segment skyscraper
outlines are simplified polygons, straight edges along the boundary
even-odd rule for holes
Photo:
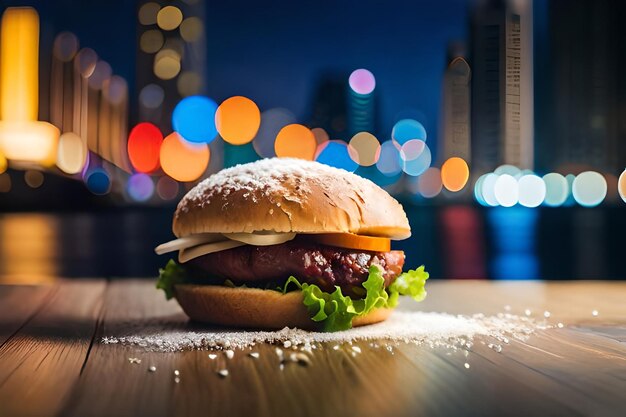
[[[626,164],[626,78],[624,74],[626,63],[626,24],[626,2],[618,0],[553,0],[543,9],[538,10],[537,16],[541,21],[537,32],[538,40],[537,44],[542,46],[536,68],[536,77],[540,86],[537,90],[537,165],[544,170],[554,170],[575,171],[588,168],[620,174]]]
[[[480,172],[492,170],[500,164],[511,164],[523,168],[533,168],[533,35],[532,0],[483,0],[478,2],[472,16],[471,31],[472,103],[472,150],[473,166]]]
[[[443,89],[442,130],[439,158],[442,162],[451,157],[460,157],[469,163],[471,155],[471,138],[470,134],[471,118],[471,71],[466,59],[460,56],[455,56],[450,61],[444,74]]]

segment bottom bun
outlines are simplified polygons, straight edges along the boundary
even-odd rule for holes
[[[285,327],[295,327],[308,330],[320,330],[319,323],[312,321],[306,307],[303,304],[302,292],[294,291],[284,294],[278,291],[249,288],[236,288],[208,285],[200,285],[182,284],[175,286],[175,296],[184,311],[191,319],[201,322],[234,327],[266,329],[281,329]],[[374,310],[366,315],[353,319],[352,326],[361,326],[376,323],[386,320],[394,309],[380,308]]]

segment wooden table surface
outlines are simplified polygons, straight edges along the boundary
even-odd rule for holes
[[[474,343],[467,358],[462,351],[400,343],[392,355],[363,343],[361,355],[352,356],[348,349],[333,350],[327,345],[313,351],[310,367],[288,366],[281,371],[272,345],[255,346],[262,356],[256,361],[241,353],[229,361],[230,376],[222,379],[215,373],[223,356],[212,362],[204,350],[172,353],[150,352],[140,347],[101,343],[103,336],[119,334],[125,330],[164,319],[180,326],[186,320],[175,302],[165,302],[162,293],[154,290],[153,281],[62,280],[51,286],[0,286],[0,416],[86,416],[313,415],[401,416],[406,415],[553,415],[626,416],[626,282],[570,282],[564,283],[453,281],[428,282],[428,300],[416,306],[421,310],[465,314],[503,312],[504,305],[510,305],[512,313],[523,314],[526,308],[538,315],[550,310],[550,323],[564,322],[565,326],[541,330],[525,341],[512,340],[500,353],[480,343]],[[128,357],[141,358],[141,364],[130,364]],[[173,371],[180,370],[180,382],[175,383]],[[155,365],[157,372],[148,372],[148,365]]]

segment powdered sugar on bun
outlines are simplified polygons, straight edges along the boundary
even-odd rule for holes
[[[185,195],[179,204],[174,217],[173,230],[177,238],[199,233],[247,233],[269,231],[274,232],[319,233],[351,233],[400,239],[410,236],[410,228],[405,214],[400,204],[384,190],[369,180],[346,171],[315,162],[289,158],[271,158],[237,166],[223,170],[202,181]]]

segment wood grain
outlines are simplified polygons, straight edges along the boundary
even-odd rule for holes
[[[17,333],[0,348],[0,415],[120,416],[275,415],[433,416],[516,415],[623,416],[626,409],[626,283],[577,282],[573,283],[450,281],[429,283],[429,297],[421,304],[402,302],[400,308],[463,314],[503,312],[506,305],[513,313],[540,316],[549,311],[551,324],[564,323],[564,327],[540,331],[524,342],[513,340],[499,353],[487,346],[487,340],[476,339],[471,350],[436,348],[399,343],[392,352],[367,342],[356,342],[363,352],[355,356],[349,345],[319,347],[310,356],[311,366],[288,364],[282,369],[273,345],[258,345],[249,350],[237,351],[231,360],[220,352],[215,360],[209,359],[205,350],[170,353],[149,352],[143,348],[99,343],[102,336],[128,334],[149,328],[194,330],[175,302],[166,302],[150,281],[110,281],[105,292],[103,284],[63,282],[45,304],[37,286],[20,293],[20,297],[38,299],[43,306],[22,328],[16,317]],[[216,371],[228,368],[230,375],[222,379]],[[87,349],[97,321],[94,346]],[[7,299],[6,289],[0,286],[0,300]],[[260,353],[258,360],[247,355],[251,351]],[[130,363],[128,358],[139,358],[141,363]],[[74,307],[67,311],[69,299]],[[153,364],[157,372],[147,371]],[[177,383],[174,371],[179,370]]]
[[[55,416],[67,400],[77,380],[90,348],[100,308],[105,284],[101,281],[78,281],[64,283],[56,289],[47,303],[0,348],[0,416]],[[20,304],[31,304],[30,297],[12,301],[13,308],[20,309]],[[37,301],[36,295],[32,303]]]

